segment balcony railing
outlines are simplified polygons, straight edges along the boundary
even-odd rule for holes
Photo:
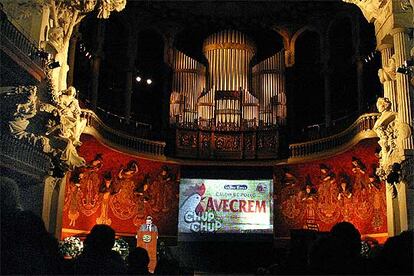
[[[378,113],[370,113],[362,115],[349,127],[345,130],[337,134],[328,137],[307,142],[291,144],[289,146],[289,152],[290,158],[301,158],[308,157],[330,151],[345,145],[350,142],[359,134],[365,132],[371,132],[371,136],[375,136],[375,133],[373,133],[373,127],[379,115]]]
[[[100,119],[104,124],[109,125],[116,130],[119,130],[129,134],[130,135],[139,138],[150,140],[153,138],[152,124],[142,122],[132,119],[127,120],[126,117],[115,114],[101,107],[97,106],[94,112]],[[91,104],[90,100],[84,97],[81,97],[82,102],[85,109],[93,109],[92,102]]]
[[[289,144],[289,158],[293,159],[302,158],[310,158],[320,156],[348,146],[359,137],[359,139],[376,137],[373,127],[379,115],[378,113],[371,113],[362,115],[349,127],[345,130],[337,134],[324,138],[301,143]],[[97,134],[111,144],[130,150],[140,153],[156,156],[164,156],[164,152],[166,144],[165,142],[155,141],[135,137],[121,131],[113,129],[102,122],[95,113],[89,110],[82,110],[82,116],[87,119],[88,130],[90,134]],[[272,155],[277,159],[277,154]],[[191,158],[197,158],[196,154]]]
[[[361,116],[347,129],[337,134],[321,139],[319,139],[302,143],[298,143],[289,145],[289,158],[304,158],[314,156],[326,152],[334,150],[343,146],[350,142],[359,134],[369,132],[369,137],[376,137],[372,130],[373,126],[379,115],[378,113],[370,113]],[[82,116],[88,119],[88,126],[98,133],[101,137],[114,144],[141,153],[158,156],[164,156],[165,142],[153,141],[135,137],[121,131],[115,130],[104,124],[91,110],[82,110]]]
[[[156,141],[140,138],[135,137],[122,131],[116,130],[108,126],[104,123],[99,118],[93,111],[84,109],[81,116],[87,119],[87,126],[88,128],[86,132],[90,132],[90,134],[97,134],[108,142],[116,146],[123,147],[121,148],[132,150],[139,153],[157,156],[164,156],[164,152],[166,144],[165,142]]]
[[[17,49],[22,57],[28,57],[30,56],[32,61],[40,68],[43,66],[41,58],[32,54],[37,53],[38,49],[34,43],[28,39],[26,35],[25,35],[17,28],[10,22],[3,10],[0,9],[0,33],[2,44],[8,42],[12,45]]]
[[[46,175],[50,171],[52,162],[50,157],[40,149],[37,148],[31,145],[26,142],[19,140],[3,132],[0,136],[1,141],[0,143],[1,147],[0,157],[2,166],[10,167],[19,171],[25,174],[31,175],[38,178]]]

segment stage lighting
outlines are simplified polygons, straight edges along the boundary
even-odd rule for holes
[[[402,66],[401,66],[397,68],[397,72],[400,73],[407,75],[413,74],[414,70],[414,59],[412,58],[410,59],[405,61]]]
[[[54,61],[50,63],[49,62],[48,67],[49,69],[53,69],[57,68],[61,66],[59,62],[58,61]]]
[[[151,79],[147,79],[146,81],[149,86],[152,82],[152,80]]]
[[[397,68],[397,72],[403,74],[408,75],[410,73],[410,69],[408,67],[402,66]]]
[[[137,82],[141,82],[141,80],[142,80],[140,76],[137,76],[136,79]]]

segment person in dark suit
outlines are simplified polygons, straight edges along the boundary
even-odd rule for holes
[[[156,225],[152,223],[152,218],[151,216],[147,216],[146,221],[146,223],[141,225],[139,231],[145,231],[158,232],[158,229]]]

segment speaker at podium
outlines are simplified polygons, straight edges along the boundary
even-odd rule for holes
[[[139,229],[137,233],[137,246],[146,249],[148,253],[150,260],[148,267],[148,270],[152,273],[154,273],[157,262],[157,249],[158,231],[157,227],[152,222],[152,217],[147,215],[146,223],[142,225]]]

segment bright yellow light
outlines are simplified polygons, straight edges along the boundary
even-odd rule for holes
[[[137,82],[140,82],[141,81],[141,77],[139,76],[137,76],[136,79]]]
[[[152,80],[151,79],[147,79],[146,81],[148,85],[149,83],[149,86],[152,82]]]

